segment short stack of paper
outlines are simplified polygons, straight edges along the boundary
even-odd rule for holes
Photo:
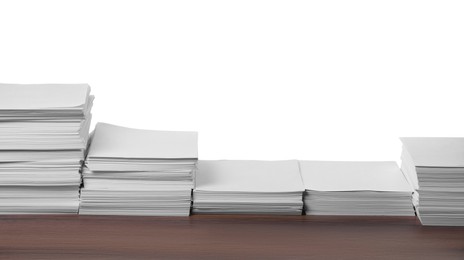
[[[83,172],[84,186],[81,191],[81,203],[79,214],[113,215],[189,216],[190,212],[191,200],[191,192],[194,185],[194,176],[198,154],[197,139],[197,132],[158,131],[127,128],[103,123],[98,123],[94,132],[86,161],[86,167]]]
[[[218,161],[199,161],[196,184],[193,194],[193,212],[201,214],[270,214],[293,215],[301,215],[303,206],[302,196],[304,189],[297,161],[249,161],[222,160]]]
[[[414,216],[414,210],[412,204],[412,188],[403,174],[395,162],[350,162],[318,161],[300,161],[301,172],[306,190],[304,199],[305,207],[305,211],[307,215],[382,215],[405,216]]]
[[[464,138],[401,138],[403,143],[402,162],[402,168],[410,180],[416,190],[414,196],[414,204],[418,215],[423,225],[464,226]]]
[[[69,213],[77,213],[79,205],[79,189],[81,182],[80,170],[84,157],[84,151],[87,145],[93,99],[90,95],[90,87],[85,84],[72,84],[66,85],[54,84],[34,85],[0,84],[0,214]]]

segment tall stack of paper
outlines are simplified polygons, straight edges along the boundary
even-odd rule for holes
[[[414,210],[412,204],[412,189],[405,177],[395,162],[356,162],[312,161],[300,161],[300,166],[302,175],[306,190],[304,199],[306,215],[395,215],[414,216]]]
[[[464,226],[464,138],[401,138],[403,143],[402,162],[402,168],[409,178],[415,189],[414,200],[416,211],[423,225],[437,225]]]
[[[86,168],[83,173],[84,181],[84,186],[81,191],[81,201],[80,214],[121,215],[189,216],[191,201],[191,191],[194,185],[194,176],[198,154],[197,141],[197,132],[158,131],[133,129],[102,123],[98,123],[94,132],[86,161]]]
[[[270,214],[301,215],[303,204],[302,197],[304,189],[297,161],[249,161],[221,160],[219,161],[199,161],[196,184],[193,194],[193,212],[203,214]]]
[[[79,187],[81,183],[80,169],[84,156],[84,151],[87,145],[93,99],[90,95],[90,87],[85,84],[72,84],[66,85],[54,84],[34,85],[0,84],[0,214],[47,213],[77,213],[79,202]]]

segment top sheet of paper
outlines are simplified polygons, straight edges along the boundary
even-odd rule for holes
[[[196,176],[196,190],[209,191],[253,192],[293,192],[304,191],[304,189],[299,169],[298,162],[294,160],[288,161],[255,161],[233,160],[220,160],[218,161],[199,161]]]
[[[83,106],[86,102],[90,92],[90,87],[86,84],[39,84],[35,85],[17,84],[0,84],[0,110],[28,110],[43,109],[74,108]]]
[[[405,177],[395,162],[363,162],[319,161],[300,161],[300,168],[306,190],[325,191],[399,191],[408,192],[412,190]]]
[[[411,156],[415,166],[432,167],[464,167],[464,138],[440,137],[406,137],[401,139],[405,148]]]
[[[128,128],[104,123],[97,123],[93,138],[89,150],[88,157],[93,158],[130,158],[153,159],[171,159],[198,158],[197,132],[165,131],[145,130]]]

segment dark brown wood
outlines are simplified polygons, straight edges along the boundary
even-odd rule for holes
[[[386,259],[464,259],[464,228],[456,227],[422,227],[416,218],[408,217],[322,217],[300,216],[229,216],[152,217],[84,216],[26,216],[0,216],[0,258],[7,259],[201,259]]]

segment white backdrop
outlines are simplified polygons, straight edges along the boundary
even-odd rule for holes
[[[0,1],[0,83],[90,83],[95,97],[94,120],[139,128],[167,130],[197,130],[200,135],[200,158],[205,159],[279,159],[398,160],[400,155],[399,136],[462,136],[464,132],[464,14],[464,1],[371,1],[288,1],[238,1],[156,1],[152,0],[30,1]]]

